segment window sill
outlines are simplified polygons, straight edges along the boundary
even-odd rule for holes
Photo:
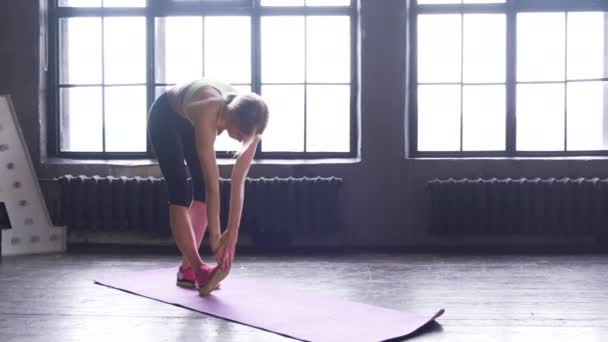
[[[362,160],[359,158],[320,158],[318,159],[266,159],[254,160],[251,164],[266,165],[306,165],[329,164],[355,164],[360,162]]]
[[[83,159],[61,158],[46,158],[41,161],[41,164],[46,165],[101,165],[124,166],[142,166],[157,165],[157,161],[153,159]]]
[[[514,160],[518,161],[523,160],[535,161],[558,160],[579,160],[583,161],[592,160],[608,160],[608,156],[553,156],[555,157],[546,156],[548,157],[534,156],[527,157],[523,156],[519,156],[517,157],[406,157],[405,160],[448,160],[452,161],[459,160]]]
[[[59,158],[49,158],[42,160],[42,165],[98,165],[121,166],[130,166],[134,167],[147,166],[154,166],[159,164],[155,159],[81,159]],[[360,158],[325,158],[321,159],[269,159],[255,160],[251,163],[254,165],[305,165],[330,164],[355,164],[361,162]],[[217,159],[217,165],[234,165],[235,159]]]

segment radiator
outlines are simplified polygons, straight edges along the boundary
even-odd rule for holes
[[[59,194],[46,196],[52,219],[58,224],[65,225],[70,231],[127,232],[140,233],[156,237],[170,237],[168,214],[168,196],[163,178],[78,176],[67,175],[51,180],[44,188],[55,187]],[[269,235],[275,234],[286,235],[297,233],[324,232],[336,230],[339,226],[337,208],[339,190],[343,181],[338,177],[315,178],[247,178],[245,186],[245,197],[240,231],[246,233]],[[220,179],[221,205],[220,219],[224,229],[228,215],[230,184],[229,179]]]
[[[427,183],[430,194],[431,219],[430,230],[435,234],[483,235],[525,234],[552,235],[558,234],[593,235],[604,235],[608,230],[608,179],[591,178],[527,179],[450,179],[444,180],[434,179]]]

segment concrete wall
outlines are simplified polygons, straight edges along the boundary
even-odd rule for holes
[[[425,232],[429,220],[428,195],[425,190],[426,181],[433,178],[492,177],[608,177],[608,160],[601,158],[547,159],[440,159],[405,159],[406,27],[406,2],[402,0],[361,0],[360,95],[361,159],[349,163],[301,164],[260,163],[252,167],[250,176],[340,176],[346,181],[342,194],[342,211],[345,223],[345,232],[324,238],[301,239],[303,244],[340,246],[416,246],[439,241],[430,239]],[[39,96],[44,74],[39,72],[39,4],[37,0],[21,0],[0,2],[0,93],[11,93],[40,178],[48,178],[66,174],[146,176],[161,175],[156,165],[125,165],[94,162],[46,161],[41,153],[41,120],[45,118],[44,105]],[[221,172],[224,177],[229,176],[229,167],[221,166]]]

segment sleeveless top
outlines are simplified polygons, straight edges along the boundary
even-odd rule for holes
[[[185,113],[185,108],[189,105],[193,98],[198,92],[200,90],[205,87],[211,87],[215,89],[225,98],[230,93],[236,93],[233,87],[229,84],[218,80],[204,78],[202,79],[196,80],[186,84],[178,88],[177,92],[180,109]]]

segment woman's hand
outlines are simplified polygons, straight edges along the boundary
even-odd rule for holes
[[[225,272],[229,271],[232,265],[234,258],[237,239],[238,233],[234,233],[230,230],[226,230],[219,239],[219,245],[217,250],[214,254],[217,261],[221,270]]]

